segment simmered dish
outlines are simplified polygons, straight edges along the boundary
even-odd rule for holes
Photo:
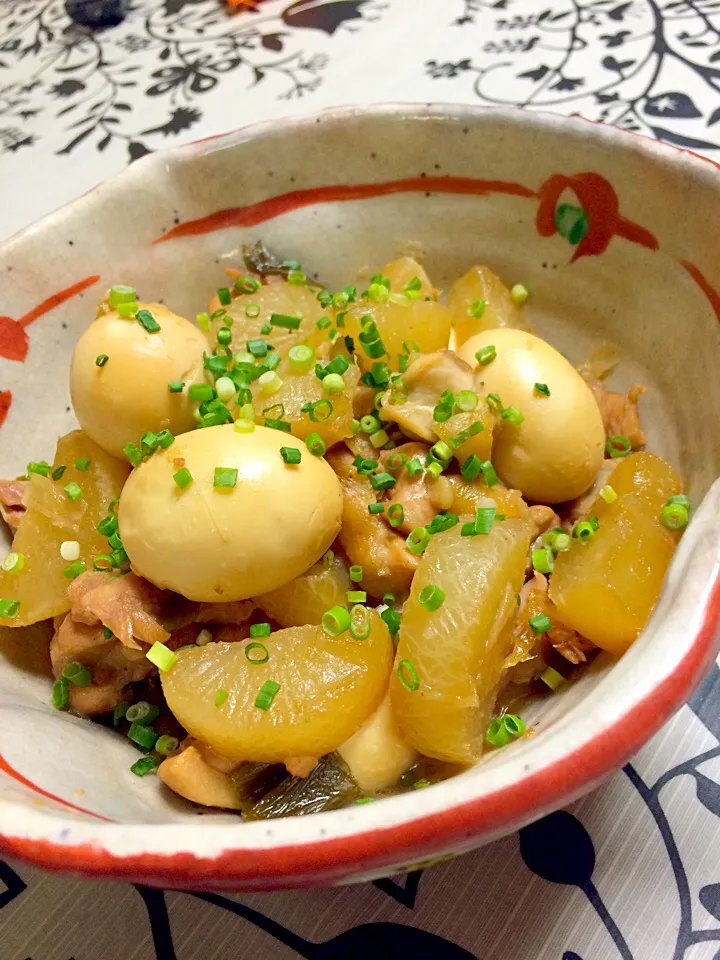
[[[74,351],[70,375],[73,406],[81,429],[59,439],[53,461],[31,461],[24,477],[0,482],[0,503],[15,540],[0,570],[0,616],[8,628],[48,621],[53,675],[52,705],[114,727],[140,751],[131,774],[156,773],[169,789],[199,805],[239,811],[247,819],[311,813],[429,785],[475,763],[484,754],[532,732],[522,715],[529,698],[551,696],[601,650],[620,657],[637,638],[651,613],[691,507],[675,469],[646,449],[637,407],[642,387],[618,395],[602,385],[617,359],[600,351],[579,369],[529,328],[522,284],[509,289],[486,266],[474,266],[453,285],[444,301],[421,265],[405,255],[357,284],[333,291],[306,276],[298,262],[279,261],[257,244],[193,323],[158,303],[140,302],[131,286],[112,286]]]

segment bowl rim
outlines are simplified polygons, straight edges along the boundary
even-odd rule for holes
[[[692,617],[686,617],[687,642],[671,669],[663,668],[653,685],[638,686],[637,697],[588,739],[578,741],[535,769],[527,762],[512,782],[487,790],[479,796],[459,796],[449,786],[439,800],[444,786],[458,782],[459,777],[418,793],[399,796],[350,810],[317,815],[309,820],[261,821],[254,824],[239,823],[231,835],[227,821],[156,823],[86,822],[12,802],[0,802],[0,850],[47,868],[189,888],[200,884],[233,889],[275,889],[338,882],[362,873],[386,874],[390,867],[440,850],[476,847],[479,838],[492,840],[574,799],[612,773],[646,742],[688,697],[720,649],[720,579],[717,560],[708,572]],[[61,208],[60,212],[85,201],[89,194],[115,190],[124,180],[154,172],[159,175],[165,167],[258,138],[288,135],[321,122],[340,123],[360,117],[439,118],[469,122],[498,119],[513,125],[591,139],[672,164],[690,176],[706,179],[720,193],[720,164],[694,152],[587,119],[533,111],[448,103],[412,104],[398,102],[324,109],[312,114],[263,121],[149,155]],[[27,233],[39,229],[36,223],[0,244],[0,253]],[[526,758],[528,744],[518,744],[516,767]],[[38,221],[50,225],[59,210]],[[689,563],[691,543],[683,551]],[[718,486],[712,499],[720,500]]]

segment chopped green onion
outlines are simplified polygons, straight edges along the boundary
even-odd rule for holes
[[[434,460],[426,465],[426,472],[436,479],[440,476],[444,469],[443,464],[438,461]]]
[[[156,666],[163,672],[167,672],[173,668],[177,661],[176,654],[162,643],[157,641],[153,643],[150,649],[146,654],[146,658]]]
[[[214,473],[213,484],[214,488],[230,489],[234,488],[237,482],[238,472],[236,468],[215,467]]]
[[[118,728],[121,720],[125,718],[126,712],[128,708],[128,704],[124,701],[122,701],[115,705],[113,712],[113,727]]]
[[[550,619],[544,612],[533,616],[529,618],[528,622],[531,628],[536,635],[539,635],[550,630],[552,626],[552,623]]]
[[[253,420],[242,418],[235,421],[234,426],[235,431],[239,433],[249,433],[255,431],[255,424]]]
[[[600,496],[605,503],[611,504],[617,500],[617,494],[613,487],[609,485],[604,485],[600,491]]]
[[[142,748],[146,750],[152,750],[159,738],[158,734],[152,727],[136,722],[132,722],[127,734],[128,738]]]
[[[480,465],[480,469],[482,473],[485,484],[489,487],[496,485],[499,481],[498,476],[490,460],[485,460]]]
[[[323,398],[317,401],[304,404],[301,408],[301,412],[307,412],[311,421],[316,422],[324,422],[334,413],[334,406],[330,400]]]
[[[431,522],[426,527],[427,531],[432,535],[442,532],[455,526],[459,521],[459,517],[455,514],[447,511],[443,511],[435,515]]]
[[[374,448],[380,449],[385,446],[389,441],[389,437],[387,433],[383,428],[370,435],[369,439]]]
[[[479,400],[477,393],[471,390],[462,390],[455,396],[454,405],[458,410],[465,412],[469,412],[477,408]]]
[[[227,346],[231,343],[232,339],[232,334],[230,330],[226,327],[221,327],[217,332],[217,342],[222,346]]]
[[[367,595],[366,591],[348,591],[346,596],[349,603],[365,603],[367,599]]]
[[[319,319],[316,323],[316,327],[320,330],[326,329],[331,326],[332,322],[331,318],[326,316]]]
[[[65,666],[62,672],[62,677],[66,678],[71,684],[80,687],[86,687],[90,685],[92,681],[92,677],[89,669],[84,664],[74,661]]]
[[[368,510],[369,514],[373,515],[380,514],[384,512],[384,503],[372,503],[368,505]]]
[[[666,505],[678,504],[690,509],[690,501],[686,494],[681,494],[679,495],[675,495],[671,497],[666,501]]]
[[[255,700],[255,706],[260,709],[265,710],[269,709],[281,685],[275,681],[271,680],[267,680],[263,684]]]
[[[167,429],[162,429],[157,435],[158,446],[162,449],[166,449],[174,443],[175,436]]]
[[[373,489],[377,491],[388,489],[396,484],[396,480],[390,473],[384,472],[370,475],[370,483]]]
[[[437,441],[432,447],[430,452],[433,456],[442,461],[448,461],[453,457],[452,449],[443,441]]]
[[[99,354],[96,358],[95,363],[97,367],[102,368],[108,362],[109,358],[107,354]]]
[[[393,472],[400,469],[407,464],[408,460],[407,455],[397,452],[389,456],[386,461],[386,468]]]
[[[481,318],[486,310],[486,301],[483,299],[479,299],[471,304],[467,309],[468,315],[474,318]]]
[[[461,473],[465,479],[471,482],[478,476],[482,469],[482,462],[478,456],[474,453],[465,460],[461,467]]]
[[[117,308],[122,303],[135,303],[137,296],[136,290],[132,287],[127,285],[116,285],[111,287],[108,296],[109,305],[113,308]]]
[[[332,395],[342,393],[345,388],[345,383],[341,375],[332,373],[325,376],[322,381],[324,392]]]
[[[418,597],[418,601],[423,608],[429,612],[433,612],[438,609],[444,602],[446,596],[444,591],[436,585],[428,584],[419,591]]]
[[[475,357],[480,365],[485,366],[491,363],[497,356],[495,345],[489,345],[482,348],[475,353]]]
[[[323,456],[326,451],[326,446],[321,436],[317,433],[309,433],[305,441],[309,451],[312,455],[318,457]]]
[[[539,383],[537,381],[534,385],[534,392],[540,395],[547,397],[551,396],[548,385],[544,383]]]
[[[168,384],[168,389],[170,393],[182,393],[184,386],[184,381],[173,381]]]
[[[158,443],[158,435],[151,431],[147,431],[141,438],[140,443],[140,447],[143,454],[146,455],[153,453],[157,449]]]
[[[402,619],[401,615],[396,611],[390,607],[382,611],[380,615],[382,620],[385,622],[389,632],[394,639],[397,635],[401,625]]]
[[[251,319],[255,319],[259,316],[260,312],[260,308],[259,304],[255,303],[251,303],[246,306],[245,310],[245,314],[247,318]],[[265,326],[270,326],[268,325],[262,325]]]
[[[284,463],[288,465],[296,465],[301,463],[301,452],[298,448],[292,447],[281,447],[279,452]]]
[[[551,548],[555,553],[560,552],[565,552],[569,550],[571,545],[571,538],[568,534],[561,530],[555,533],[550,543]]]
[[[258,359],[264,358],[268,352],[268,346],[265,340],[259,338],[255,338],[247,341],[246,343],[247,351],[254,357]]]
[[[539,677],[539,680],[546,684],[553,691],[557,689],[566,682],[565,677],[552,667],[547,667]]]
[[[350,616],[346,608],[339,605],[337,605],[324,613],[322,617],[321,624],[325,632],[332,637],[338,636],[348,628],[350,623]]]
[[[271,625],[267,622],[261,622],[263,623],[252,624],[250,627],[250,635],[252,638],[269,637],[271,633]]]
[[[24,567],[25,558],[23,553],[11,552],[10,551],[3,561],[1,567],[4,572],[11,573],[19,573]]]
[[[347,593],[349,602],[357,601],[350,611],[350,620],[348,629],[352,638],[356,640],[364,640],[368,638],[371,632],[372,625],[371,612],[363,604],[366,598],[366,594],[362,591],[352,591]]]
[[[349,577],[352,582],[360,582],[363,577],[363,570],[362,566],[356,565],[352,565],[349,569]],[[329,553],[332,551],[328,551]]]
[[[146,701],[140,701],[128,707],[126,713],[126,719],[131,722],[135,722],[141,725],[150,725],[159,715],[160,711],[157,706]]]
[[[388,592],[383,595],[382,600],[384,604],[391,605],[394,603],[396,598],[394,593]]]
[[[554,556],[551,547],[543,547],[545,548],[533,550],[531,556],[533,568],[538,572],[544,574],[551,573],[554,567]]]
[[[26,472],[29,476],[35,474],[47,477],[51,471],[50,465],[44,461],[37,462],[31,462],[27,465]]]
[[[510,406],[503,409],[501,413],[501,418],[516,426],[524,422],[524,416],[518,408],[514,406]]]
[[[450,439],[450,446],[452,450],[455,450],[470,439],[484,430],[484,427],[481,421],[476,421]]]
[[[225,287],[217,288],[217,294],[219,302],[224,306],[230,305],[232,301],[231,293],[229,289]]]
[[[52,686],[51,697],[51,701],[54,708],[60,710],[64,710],[68,708],[69,698],[70,684],[67,678],[63,676],[55,680]]]
[[[403,288],[403,292],[407,294],[407,293],[412,292],[416,292],[420,290],[422,286],[422,282],[419,276],[414,276]]]
[[[416,527],[410,533],[406,541],[406,546],[413,554],[418,555],[424,552],[430,540],[430,535],[425,527]]]
[[[418,675],[411,661],[403,658],[399,663],[397,669],[397,675],[402,685],[409,691],[416,691],[419,687],[420,683]]]
[[[365,415],[360,420],[360,428],[364,433],[371,434],[377,431],[382,426],[378,418],[372,415]]]
[[[291,370],[295,373],[305,373],[311,368],[315,360],[315,352],[309,345],[301,344],[292,346],[287,354],[290,361]]]
[[[268,370],[258,378],[258,383],[264,393],[269,395],[278,391],[281,387],[283,382],[282,380],[275,371]]]
[[[607,438],[605,447],[607,454],[612,458],[618,458],[627,456],[632,451],[632,446],[628,438],[623,435],[618,435]]]
[[[122,303],[118,305],[117,310],[118,315],[126,319],[131,319],[135,317],[138,311],[138,305],[135,303]]]
[[[236,291],[248,294],[255,293],[260,287],[260,283],[256,278],[246,275],[236,279],[234,284]]]
[[[674,530],[680,530],[685,528],[689,521],[689,513],[687,507],[679,503],[666,503],[660,514],[660,522],[669,529]]]
[[[78,484],[74,481],[72,481],[64,487],[64,491],[69,499],[74,502],[79,500],[83,497],[82,491]]]
[[[287,282],[292,285],[296,285],[301,286],[307,284],[307,278],[304,272],[298,269],[289,271],[287,277]]]
[[[111,556],[106,554],[99,554],[93,557],[93,570],[100,572],[104,572],[110,570],[114,564]]]
[[[271,326],[277,327],[289,330],[299,330],[301,319],[295,316],[286,315],[282,314],[272,313],[269,321]]]
[[[406,463],[405,468],[408,474],[413,478],[418,476],[424,472],[424,467],[420,457],[415,456]]]
[[[155,333],[160,331],[161,329],[160,325],[149,310],[143,309],[137,312],[136,319],[145,330],[149,333]]]
[[[476,517],[474,523],[475,534],[489,534],[495,521],[496,511],[496,507],[482,507],[476,508]]]
[[[51,476],[54,481],[60,480],[64,474],[66,470],[66,465],[62,465],[53,470]]]
[[[20,611],[21,602],[13,599],[0,599],[0,618],[5,619],[15,619]]]
[[[506,745],[513,739],[522,735],[527,727],[524,722],[518,715],[506,714],[501,717],[494,718],[488,726],[486,734],[486,740],[495,747],[501,747]]]
[[[451,418],[453,411],[452,405],[449,403],[439,403],[433,410],[433,419],[437,422],[445,422]]]
[[[322,562],[325,569],[329,569],[333,566],[335,557],[333,550],[329,550],[322,556]],[[362,577],[362,569],[360,567],[361,573]]]
[[[193,477],[188,468],[182,466],[173,476],[174,481],[180,489],[184,489],[193,483]]]
[[[198,634],[195,642],[197,646],[203,646],[212,641],[212,636],[211,632],[207,629],[202,629]]]
[[[199,402],[206,402],[215,398],[215,390],[209,384],[201,383],[194,383],[196,384],[191,384],[188,390],[188,395],[191,400]]]
[[[177,738],[169,735],[161,735],[158,739],[155,745],[156,752],[163,756],[168,756],[174,753],[179,748],[179,742]]]
[[[572,536],[582,542],[588,542],[594,535],[595,529],[592,523],[588,521],[582,521],[575,524],[572,532]]]
[[[86,571],[87,565],[85,561],[79,560],[70,564],[63,569],[63,575],[68,579],[74,579]]]
[[[130,768],[130,772],[137,776],[141,777],[147,775],[157,768],[158,762],[154,757],[142,757],[133,763]]]
[[[208,332],[210,325],[210,318],[206,312],[196,314],[196,320],[200,329],[204,332]]]
[[[250,663],[259,664],[266,663],[269,659],[269,651],[265,645],[257,641],[253,641],[245,646],[245,654],[246,658]]]
[[[521,305],[528,299],[529,293],[527,289],[523,285],[518,283],[513,286],[510,291],[510,296],[513,302],[517,305]]]
[[[387,513],[388,521],[392,527],[400,527],[404,522],[404,509],[403,504],[395,503],[388,508]]]

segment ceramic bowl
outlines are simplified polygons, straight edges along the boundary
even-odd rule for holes
[[[378,267],[410,240],[421,243],[433,282],[445,288],[474,262],[487,263],[508,282],[523,282],[531,292],[529,311],[538,331],[577,362],[602,340],[617,343],[624,355],[612,384],[623,390],[638,382],[648,387],[641,406],[651,449],[669,458],[685,476],[693,503],[704,499],[680,545],[655,612],[643,635],[620,661],[600,658],[584,676],[533,713],[534,734],[490,756],[474,769],[429,789],[313,817],[246,824],[227,814],[202,814],[166,792],[156,777],[137,778],[128,771],[137,754],[126,740],[99,726],[52,709],[43,630],[3,631],[0,645],[0,849],[49,867],[178,887],[265,889],[360,880],[421,866],[482,845],[582,795],[623,763],[684,702],[717,652],[720,609],[720,487],[711,484],[720,471],[720,172],[707,160],[604,126],[557,117],[450,106],[390,106],[330,111],[315,117],[275,121],[150,157],[0,246],[1,474],[21,473],[27,461],[51,456],[56,438],[74,426],[68,395],[68,366],[74,344],[93,315],[94,303],[113,282],[124,282],[192,317],[224,278],[223,266],[237,263],[239,246],[257,238],[338,286],[352,279],[357,267]],[[590,230],[575,247],[554,230],[555,206],[568,200],[586,209]]]

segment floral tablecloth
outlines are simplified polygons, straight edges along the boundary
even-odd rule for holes
[[[581,114],[720,158],[720,0],[245,0],[232,15],[218,0],[129,0],[127,17],[119,26],[94,32],[71,23],[61,0],[0,0],[0,238],[7,236],[150,152],[265,118],[341,104],[387,100],[504,104]],[[0,863],[0,960],[245,960],[431,958],[435,960],[718,960],[720,956],[720,673],[715,666],[693,699],[625,769],[592,795],[509,838],[429,871],[355,887],[232,897],[174,892],[48,875],[20,863]]]

